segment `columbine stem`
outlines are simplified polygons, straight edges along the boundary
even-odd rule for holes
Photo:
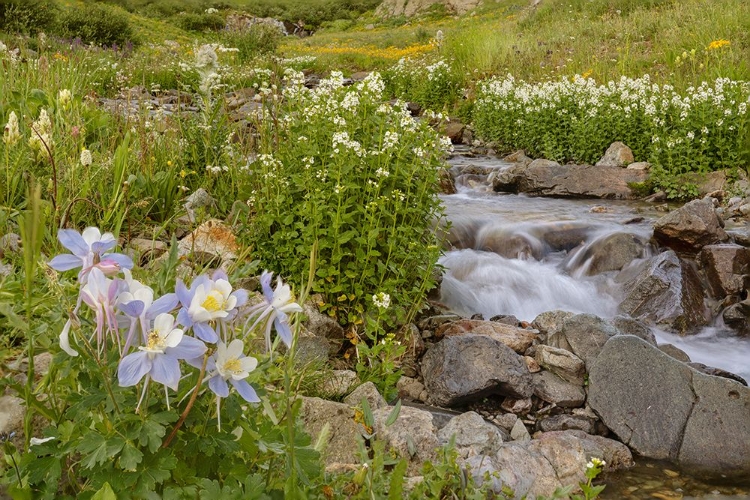
[[[209,350],[204,354],[204,358],[198,378],[196,386],[194,389],[190,399],[185,409],[181,415],[173,430],[168,437],[162,444],[162,448],[167,448],[177,433],[182,424],[183,424],[196,400],[199,392],[200,385],[202,384],[209,356]]]

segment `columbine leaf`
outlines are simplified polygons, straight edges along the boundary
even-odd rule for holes
[[[147,446],[150,452],[154,453],[158,450],[162,443],[162,439],[166,433],[166,429],[165,426],[158,423],[151,419],[146,421],[145,421],[141,430],[139,438],[139,444],[142,446]]]
[[[125,442],[122,438],[118,436],[108,439],[96,432],[92,432],[85,435],[82,440],[77,449],[83,456],[81,463],[84,468],[91,469],[98,464],[100,465],[106,462],[118,453],[123,447]]]
[[[118,500],[114,492],[108,482],[105,482],[101,489],[98,490],[91,498],[91,500]]]
[[[140,464],[143,458],[143,453],[132,445],[131,443],[126,443],[122,450],[119,461],[119,466],[124,470],[131,471],[135,471],[138,464]]]

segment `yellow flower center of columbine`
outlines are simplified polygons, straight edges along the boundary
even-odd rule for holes
[[[218,300],[216,298],[213,294],[208,295],[201,305],[205,309],[210,312],[216,312],[221,309],[223,304]]]
[[[224,363],[224,371],[227,372],[236,373],[242,371],[242,366],[240,360],[237,358],[231,358]]]
[[[158,333],[152,330],[148,335],[146,349],[152,350],[158,348],[162,348],[164,344],[160,337]]]

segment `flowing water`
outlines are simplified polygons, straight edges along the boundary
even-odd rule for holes
[[[613,272],[589,275],[593,250],[602,239],[617,233],[626,233],[643,242],[651,239],[653,221],[665,214],[652,205],[640,202],[558,199],[494,193],[487,179],[487,173],[508,168],[509,164],[493,158],[474,158],[458,154],[450,162],[454,172],[471,172],[456,176],[457,194],[444,196],[443,200],[451,225],[449,239],[451,248],[440,261],[446,270],[441,287],[441,302],[456,313],[467,316],[479,313],[486,318],[498,315],[515,315],[519,320],[531,321],[542,312],[558,309],[579,313],[591,313],[607,319],[617,315],[622,292]],[[724,369],[750,380],[750,339],[737,337],[719,322],[693,335],[683,337],[654,329],[658,343],[672,343],[687,353],[693,361]],[[743,490],[721,489],[681,476],[677,479],[661,474],[665,467],[648,463],[629,471],[627,476],[616,476],[607,480],[612,486],[608,498],[679,498],[683,494],[703,498],[749,498]],[[642,254],[628,266],[634,266],[654,253],[655,249],[645,244]]]

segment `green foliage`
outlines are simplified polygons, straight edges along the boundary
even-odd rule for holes
[[[172,22],[181,28],[187,31],[200,32],[217,31],[225,28],[225,20],[221,15],[214,13],[197,13],[183,12],[173,17]]]
[[[219,34],[218,39],[224,46],[235,48],[239,50],[238,55],[239,62],[245,62],[250,61],[262,55],[275,51],[283,35],[277,27],[266,24],[258,23],[240,31],[224,31]]]
[[[91,4],[84,9],[76,8],[66,10],[59,19],[58,32],[60,36],[71,39],[79,38],[85,42],[103,46],[123,45],[128,42],[136,42],[134,32],[126,15],[120,9],[100,4]]]
[[[295,23],[302,21],[306,28],[315,30],[324,23],[344,19],[355,19],[361,14],[376,7],[380,4],[380,0],[252,0],[243,4],[242,8],[256,16],[265,17],[273,17],[285,21]]]
[[[34,35],[39,32],[49,31],[55,24],[56,17],[58,16],[58,8],[55,2],[51,0],[25,0],[15,1],[0,1],[0,31],[30,35]]]
[[[679,181],[677,177],[690,173],[704,173],[721,169],[731,169],[743,163],[742,142],[750,129],[750,116],[747,112],[750,86],[747,82],[738,82],[720,78],[711,85],[706,83],[679,93],[669,85],[652,85],[648,76],[637,79],[622,78],[616,82],[598,86],[593,80],[577,76],[573,81],[563,80],[541,84],[528,84],[510,77],[481,82],[473,112],[476,129],[480,136],[497,144],[501,150],[524,149],[533,157],[543,157],[561,162],[570,161],[594,164],[613,141],[622,141],[633,150],[636,161],[649,161],[652,165],[652,181],[655,188],[667,191],[670,198],[683,199],[698,195],[694,184]]]
[[[445,61],[441,59],[431,62],[426,59],[414,60],[405,57],[383,74],[389,92],[398,98],[418,103],[424,108],[435,111],[450,110],[460,98],[463,87],[463,78]]]
[[[266,97],[256,125],[260,137],[259,154],[249,168],[254,191],[249,201],[255,212],[246,235],[261,260],[273,269],[292,279],[308,275],[310,250],[317,244],[317,267],[313,289],[325,296],[321,309],[345,324],[362,325],[367,315],[374,314],[373,295],[380,292],[389,294],[391,307],[385,319],[390,326],[404,321],[422,304],[426,293],[434,284],[430,273],[440,253],[432,223],[443,216],[437,195],[439,169],[446,146],[427,124],[413,121],[407,110],[382,103],[383,80],[375,73],[352,88],[343,87],[341,73],[335,74],[313,91],[304,88],[302,74],[291,73],[293,80],[287,83],[283,99],[270,89],[260,89]]]

